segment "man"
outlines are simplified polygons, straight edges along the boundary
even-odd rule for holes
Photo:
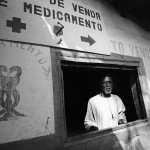
[[[85,117],[84,124],[87,131],[94,131],[112,127],[117,126],[117,125],[127,123],[126,118],[124,113],[125,111],[125,107],[121,99],[116,95],[112,94],[112,90],[113,86],[112,79],[110,76],[106,75],[102,80],[101,87],[102,85],[102,92],[99,94],[91,98],[90,99],[88,103],[86,116]]]

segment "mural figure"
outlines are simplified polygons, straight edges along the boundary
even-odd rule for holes
[[[18,66],[14,66],[9,69],[9,73],[8,73],[8,69],[3,65],[0,65],[0,107],[1,105],[3,109],[0,112],[0,117],[0,121],[3,121],[12,119],[16,119],[18,115],[19,116],[25,116],[24,114],[20,113],[14,109],[16,108],[14,107],[18,106],[20,100],[20,96],[19,93],[16,88],[18,85],[20,81],[20,77],[22,73],[22,71],[20,67]],[[15,70],[15,75],[13,77],[9,75],[14,72]],[[8,75],[4,75],[3,71],[4,72],[7,73]]]

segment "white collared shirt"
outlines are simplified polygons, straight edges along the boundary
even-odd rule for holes
[[[124,115],[125,107],[122,101],[117,95],[111,94],[111,96],[107,98],[105,97],[103,97],[99,94],[90,99],[88,103],[87,111],[84,122],[86,130],[90,128],[90,126],[94,126],[98,127],[99,131],[101,129],[113,127],[118,125],[118,121],[119,119],[123,119],[126,120],[125,113]]]

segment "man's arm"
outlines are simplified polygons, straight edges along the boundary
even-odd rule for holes
[[[126,109],[121,99],[118,97],[118,124],[123,124],[127,123],[126,117],[124,112],[125,112]]]
[[[88,102],[87,111],[84,122],[85,127],[87,131],[94,131],[98,130],[98,128],[94,118],[95,118],[94,115],[92,105],[90,102]]]

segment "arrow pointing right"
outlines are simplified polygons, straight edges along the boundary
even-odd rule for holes
[[[93,40],[88,34],[88,37],[81,36],[81,41],[86,42],[90,44],[90,46],[94,44],[95,42],[94,38]]]

